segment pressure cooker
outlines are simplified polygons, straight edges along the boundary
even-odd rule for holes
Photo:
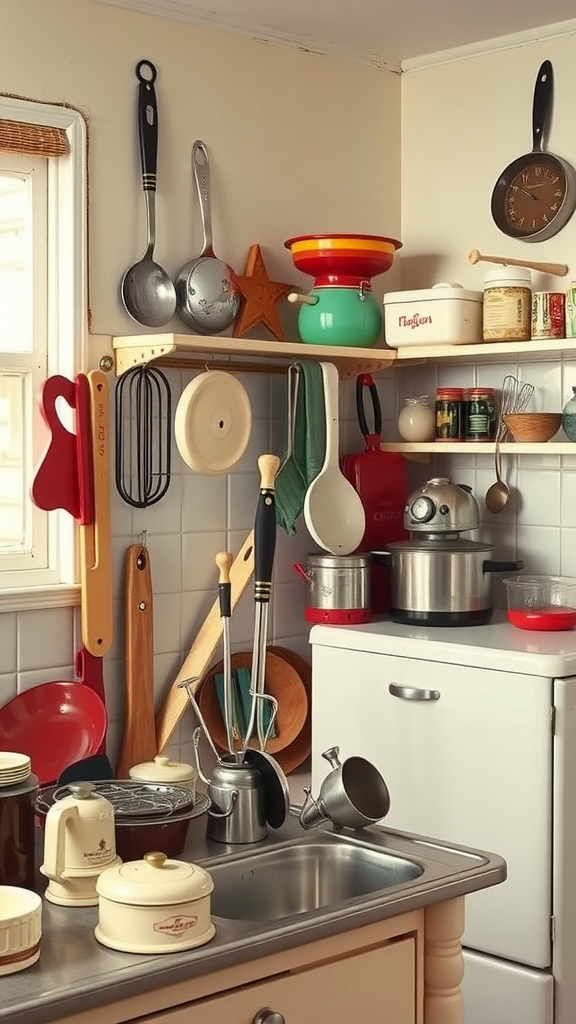
[[[469,486],[454,483],[445,477],[435,477],[409,495],[404,512],[404,526],[411,533],[408,540],[390,543],[385,552],[373,552],[373,558],[390,567],[390,600],[388,613],[391,620],[399,623],[438,626],[486,625],[492,618],[491,578],[493,573],[519,571],[525,566],[521,560],[502,561],[492,560],[493,548],[487,544],[463,538],[461,534],[479,528],[479,508]]]

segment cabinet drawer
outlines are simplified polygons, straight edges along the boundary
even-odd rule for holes
[[[158,1014],[138,1018],[138,1024],[218,1024],[251,1024],[258,1012],[267,1007],[283,1016],[287,1024],[349,1024],[353,1021],[368,1020],[376,1024],[416,1024],[416,957],[415,940],[409,936],[374,950],[251,985]]]
[[[312,723],[313,737],[312,783],[315,794],[329,767],[319,754],[332,745],[340,745],[342,759],[355,753],[367,757],[380,769],[390,789],[391,808],[384,824],[394,828],[493,851],[507,859],[508,881],[491,889],[468,896],[466,902],[466,945],[542,968],[550,964],[552,765],[551,707],[553,686],[549,679],[377,654],[314,646],[313,653]],[[390,685],[438,690],[439,699],[411,700],[391,695]]]

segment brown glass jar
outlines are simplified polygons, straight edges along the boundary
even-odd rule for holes
[[[31,775],[23,782],[13,787],[0,787],[0,884],[17,886],[34,890],[35,886],[35,820],[34,803],[38,790],[38,777]]]
[[[443,387],[437,389],[435,405],[435,439],[439,441],[454,442],[462,440],[464,436],[464,388]]]

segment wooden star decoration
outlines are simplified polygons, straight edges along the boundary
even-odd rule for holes
[[[233,337],[244,337],[256,324],[263,324],[278,341],[286,341],[276,304],[296,288],[292,285],[269,280],[259,244],[252,244],[249,250],[244,276],[237,275],[237,281],[241,294],[240,311],[234,325]]]

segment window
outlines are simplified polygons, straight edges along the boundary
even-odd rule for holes
[[[56,373],[72,378],[85,365],[86,321],[86,126],[81,116],[74,110],[0,97],[0,609],[70,602],[69,586],[74,583],[74,525],[68,513],[44,512],[35,506],[29,496],[34,474],[51,436],[40,412],[38,397],[43,380]],[[74,430],[73,411],[64,404],[58,411],[64,424]]]

